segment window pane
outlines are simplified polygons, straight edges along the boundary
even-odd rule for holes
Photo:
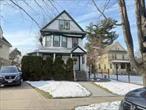
[[[51,36],[46,36],[45,46],[46,45],[48,47],[52,46],[51,45]]]
[[[73,48],[77,46],[78,44],[78,38],[72,38],[72,46]]]
[[[66,20],[59,20],[59,29],[64,30],[62,29],[69,30],[70,28],[70,21]]]
[[[68,30],[70,29],[70,22],[69,21],[65,21],[65,29]]]
[[[56,47],[60,47],[60,36],[54,36],[53,41],[53,46]]]
[[[60,29],[64,29],[64,20],[59,20],[59,27]]]
[[[67,47],[67,38],[62,36],[62,47]]]

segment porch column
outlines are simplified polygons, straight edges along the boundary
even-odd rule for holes
[[[70,55],[70,58],[72,58],[72,52]]]
[[[39,56],[39,52],[37,52],[37,56]]]
[[[56,55],[54,52],[53,57],[53,61],[55,61]]]

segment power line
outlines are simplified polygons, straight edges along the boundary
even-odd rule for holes
[[[98,11],[98,13],[99,11],[106,20],[107,18],[104,13],[100,10],[95,1],[96,0],[92,0],[92,1],[94,5]]]
[[[9,1],[12,3],[21,10],[33,21],[40,29],[40,26],[38,22],[30,15],[27,11],[16,3],[12,0]]]

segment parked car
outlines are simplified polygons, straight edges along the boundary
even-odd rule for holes
[[[142,88],[134,90],[126,94],[126,95],[123,101],[121,101],[120,109],[118,110],[146,110],[146,87],[144,88]]]
[[[22,72],[15,66],[2,66],[0,70],[0,85],[21,85],[22,77]]]

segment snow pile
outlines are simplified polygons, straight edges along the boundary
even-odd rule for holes
[[[81,106],[74,109],[77,110],[119,110],[120,101],[117,101],[113,102],[109,102],[97,104],[93,104],[86,106]]]
[[[112,92],[113,93],[117,94],[118,95],[124,95],[128,93],[128,92],[133,90],[136,89],[144,87],[139,85],[127,83],[115,81],[111,80],[113,81],[107,82],[95,82],[96,85],[97,83],[97,85],[102,87]]]
[[[77,82],[61,81],[26,81],[34,87],[49,93],[51,95],[55,98],[60,97],[80,97],[89,96],[90,94],[90,93],[87,89],[83,87],[79,84]]]

